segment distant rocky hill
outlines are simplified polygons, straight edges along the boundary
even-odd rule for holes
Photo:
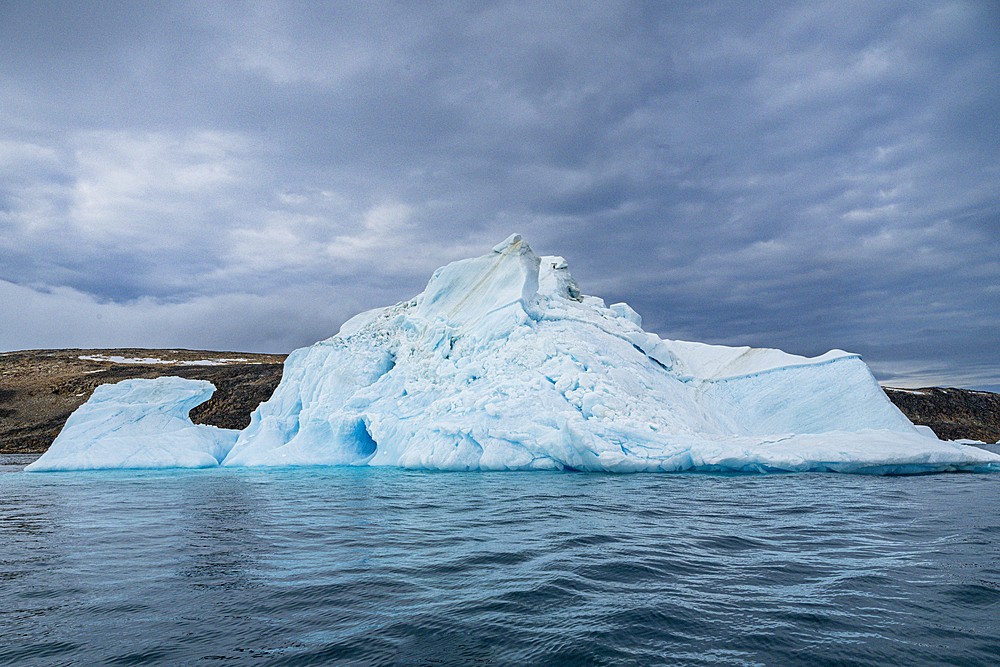
[[[894,404],[914,423],[929,426],[941,439],[969,439],[989,443],[997,443],[1000,438],[1000,394],[962,389],[946,388],[898,389],[885,387],[885,391]]]
[[[217,387],[211,400],[191,411],[193,422],[240,430],[249,423],[250,413],[263,401],[268,399],[280,380],[285,356],[229,352],[135,349],[64,349],[23,351],[0,353],[0,453],[42,453],[49,447],[71,413],[87,400],[97,386],[132,378],[150,378],[167,375],[208,380]],[[931,427],[939,437],[946,439],[970,439],[990,443],[1000,441],[1000,395],[969,390],[932,388],[913,390],[885,388],[887,395],[913,422]]]

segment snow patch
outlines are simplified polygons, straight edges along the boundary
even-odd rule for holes
[[[928,395],[927,392],[916,390],[906,389],[891,387],[884,387],[887,389],[898,392],[906,393],[914,395],[919,395],[924,396]]]
[[[126,357],[115,355],[82,355],[77,358],[84,361],[107,362],[125,364],[164,365],[191,366],[218,366],[239,363],[249,363],[258,364],[262,362],[251,362],[245,358],[226,358],[195,360],[165,360],[154,357]]]

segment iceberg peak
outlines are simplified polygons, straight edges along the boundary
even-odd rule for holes
[[[512,234],[503,241],[492,248],[494,253],[501,253],[521,248],[522,246],[530,251],[526,243],[524,243],[520,234],[516,233]]]
[[[519,235],[513,234],[503,243],[496,245],[490,255],[454,262],[436,271],[418,301],[416,316],[429,321],[444,320],[456,327],[477,325],[487,320],[501,330],[494,333],[508,333],[512,322],[521,322],[536,310],[534,306],[538,289],[540,259]]]

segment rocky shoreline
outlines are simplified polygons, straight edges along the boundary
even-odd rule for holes
[[[86,401],[97,386],[132,378],[150,378],[168,375],[207,380],[217,387],[211,400],[191,411],[193,422],[235,429],[245,428],[254,408],[271,395],[280,380],[285,356],[231,352],[122,348],[117,349],[76,349],[20,351],[0,353],[0,454],[40,454],[48,448],[71,413]],[[966,439],[995,444],[1000,439],[1000,394],[949,388],[901,389],[885,388],[887,395],[913,423],[929,426],[942,439]]]
[[[997,443],[1000,438],[1000,394],[963,389],[934,387],[917,389],[903,389],[884,387],[885,392],[893,403],[914,423],[929,426],[938,437],[947,440],[969,439],[987,443]]]

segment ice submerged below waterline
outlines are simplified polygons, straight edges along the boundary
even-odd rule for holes
[[[601,298],[582,296],[562,257],[539,257],[515,234],[485,256],[452,263],[436,271],[423,292],[411,301],[363,313],[346,322],[336,336],[290,354],[275,394],[253,412],[250,425],[241,432],[203,432],[186,418],[193,403],[185,380],[173,378],[146,410],[139,399],[113,419],[85,404],[71,418],[55,443],[29,470],[136,467],[383,465],[442,470],[501,470],[560,469],[621,472],[690,470],[716,472],[822,471],[881,474],[1000,470],[1000,456],[978,448],[937,439],[927,428],[914,427],[887,398],[859,356],[835,350],[812,360],[771,349],[734,348],[668,340],[642,330],[640,316],[623,302],[606,308]],[[136,396],[137,383],[158,381],[129,381],[101,388],[103,402],[116,392]]]

